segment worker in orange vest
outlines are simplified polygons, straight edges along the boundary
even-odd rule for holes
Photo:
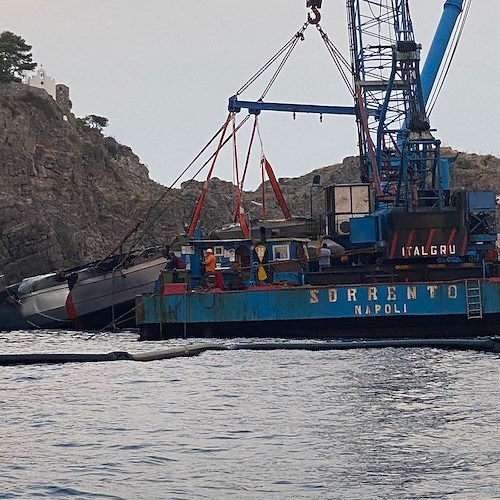
[[[204,263],[208,286],[213,287],[215,280],[216,258],[211,247],[206,250],[205,260]]]

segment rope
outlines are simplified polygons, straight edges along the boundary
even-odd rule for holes
[[[93,338],[99,333],[107,331],[112,327],[115,331],[115,325],[119,325],[127,320],[127,319],[135,310],[135,305],[128,310],[120,315],[119,317],[115,318],[109,323],[95,332],[85,339],[85,341],[91,340]]]
[[[217,159],[220,152],[222,148],[224,140],[228,125],[234,114],[235,113],[229,113],[226,120],[217,148],[213,157],[213,160],[206,179],[205,183],[203,184],[202,191],[197,204],[189,227],[187,233],[189,237],[192,237],[196,228],[196,227],[200,213],[208,187],[208,183],[211,177],[216,164]]]
[[[152,227],[163,214],[165,208],[151,221],[151,216],[153,212],[167,196],[172,191],[174,187],[185,174],[195,163],[224,130],[225,122],[210,139],[201,150],[170,185],[167,189],[148,210],[144,222],[150,220],[150,223],[145,226],[141,233],[131,244],[131,250],[142,240]],[[212,157],[210,157],[202,167],[188,182],[185,186],[181,188],[179,194],[182,193],[189,184],[209,162]],[[178,199],[179,195],[178,195],[171,201],[170,205],[176,200]]]
[[[352,97],[356,96],[350,78],[354,75],[350,64],[341,53],[335,46],[331,41],[320,25],[315,26],[324,42],[326,47],[332,58],[342,78]],[[347,71],[342,67],[343,65],[347,70]]]
[[[298,33],[292,43],[271,79],[262,94],[260,98],[262,101],[269,91],[276,80],[279,74],[288,60],[290,56],[297,44],[299,40],[303,40],[303,35],[298,37]]]
[[[154,211],[170,193],[179,181],[209,147],[223,130],[224,123],[210,139],[201,150],[170,185],[162,195],[156,200],[154,204],[149,207],[144,218],[139,220],[134,227],[130,229],[128,233],[123,237],[119,245],[117,246],[95,265],[96,267],[107,259],[114,255],[133,234],[138,232],[140,226],[148,221]],[[115,266],[114,270],[122,266],[124,262],[128,259],[131,253],[148,233],[152,226],[163,214],[164,209],[159,215],[155,217],[153,223],[147,224],[140,234],[132,241],[128,250],[122,258],[122,260]],[[169,204],[171,205],[178,197],[178,196]],[[200,169],[191,180],[202,170]],[[187,187],[188,186],[181,188],[181,192]],[[202,168],[206,165],[205,163]]]
[[[201,166],[188,181],[185,182],[184,185],[177,193],[170,202],[168,206],[163,208],[165,209],[174,204],[180,197],[190,184],[195,181],[195,179],[212,160],[216,153],[214,152]],[[163,212],[159,212],[155,218],[151,219],[149,223],[145,228],[139,237],[141,238],[145,236],[151,228],[163,214]],[[251,115],[246,115],[239,124],[236,128],[236,132],[247,122]],[[224,147],[231,139],[231,137],[227,137],[223,142],[222,147]]]

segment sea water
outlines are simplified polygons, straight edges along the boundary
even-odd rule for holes
[[[119,361],[114,362],[0,367],[0,498],[26,498],[222,499],[389,499],[441,498],[472,499],[500,498],[500,356],[495,354],[427,349],[387,349],[336,351],[209,351],[195,357],[147,362]],[[42,331],[0,333],[1,353],[145,351],[180,345],[191,341],[136,342],[137,333],[103,334]]]

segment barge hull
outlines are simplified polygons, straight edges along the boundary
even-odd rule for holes
[[[183,337],[260,337],[361,338],[442,336],[453,337],[459,336],[500,335],[500,280],[485,280],[375,285],[275,287],[270,288],[258,287],[252,290],[236,291],[188,292],[163,295],[153,294],[138,297],[136,308],[136,320],[143,339]],[[480,303],[473,304],[468,296],[472,284],[479,289]]]
[[[435,318],[382,318],[311,320],[292,320],[249,322],[244,322],[172,324],[140,324],[140,340],[159,340],[173,338],[236,338],[241,337],[252,338],[323,339],[353,339],[444,338],[472,338],[480,336],[490,337],[500,335],[500,314],[472,323],[465,318],[453,316],[441,316],[438,323]]]

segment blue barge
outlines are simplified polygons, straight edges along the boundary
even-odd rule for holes
[[[350,0],[346,2],[351,59],[350,74],[340,71],[354,101],[354,106],[320,106],[267,102],[263,99],[298,41],[303,41],[306,27],[315,26],[331,55],[339,53],[319,24],[322,0],[307,0],[306,6],[311,8],[307,22],[271,61],[284,57],[261,98],[254,102],[238,99],[246,84],[229,100],[227,120],[216,135],[218,144],[211,157],[211,165],[187,231],[187,240],[179,252],[188,270],[162,272],[154,294],[144,294],[136,300],[136,321],[143,339],[178,337],[359,337],[442,337],[500,335],[500,267],[498,259],[495,192],[453,192],[450,183],[452,158],[443,157],[439,140],[434,137],[427,111],[429,95],[444,56],[463,6],[463,0],[445,0],[443,15],[420,78],[420,46],[415,40],[408,2],[392,2]],[[286,238],[286,226],[267,235],[263,225],[259,241],[252,239],[242,200],[243,184],[260,113],[269,111],[356,116],[358,135],[360,183],[323,185],[316,174],[310,192],[311,216],[313,220],[313,188],[324,187],[325,206],[319,230]],[[209,184],[220,149],[230,140],[224,135],[232,122],[233,154],[237,194],[233,222],[239,222],[242,240],[210,240],[194,237]],[[252,115],[254,121],[243,173],[239,175],[235,134]],[[261,151],[262,187],[266,173],[288,225],[293,220],[270,164]],[[207,267],[208,279],[203,269],[206,253],[216,256],[216,273]],[[246,108],[250,114],[236,125],[236,115]],[[266,64],[248,83],[255,81],[270,64]],[[265,200],[263,195],[263,217],[265,222]]]
[[[137,298],[136,319],[143,339],[152,339],[178,337],[295,337],[338,338],[411,337],[500,335],[500,278],[470,279],[442,282],[356,284],[340,285],[258,285],[242,290],[188,290],[187,283],[164,285],[164,293],[146,294]]]

